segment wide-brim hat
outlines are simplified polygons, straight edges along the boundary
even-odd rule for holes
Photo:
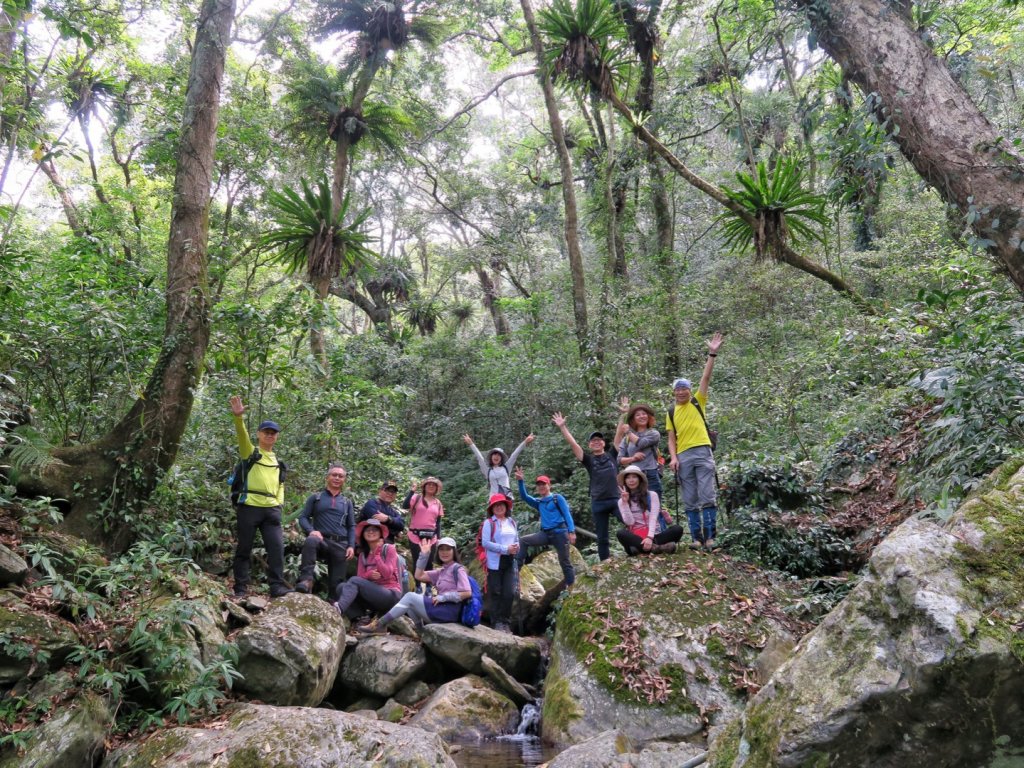
[[[492,448],[487,454],[488,460],[490,462],[492,454],[498,453],[501,457],[501,463],[504,464],[507,462],[508,457],[506,453],[503,449],[499,447]]]
[[[634,466],[628,466],[618,474],[618,484],[623,487],[625,487],[625,477],[628,475],[636,475],[641,478],[644,485],[648,485],[648,479],[646,473],[638,467]]]
[[[367,520],[362,521],[357,524],[355,532],[357,541],[361,541],[365,528],[368,526],[372,526],[380,529],[383,538],[389,538],[389,528],[387,524],[372,518]]]
[[[443,484],[441,480],[434,476],[429,476],[420,482],[420,490],[425,489],[425,486],[429,483],[434,483],[437,487],[437,491],[436,495],[440,494],[443,488]]]
[[[630,409],[626,418],[626,423],[631,425],[634,417],[638,411],[645,411],[649,417],[649,424],[652,426],[656,418],[656,414],[651,406],[644,404],[637,404]]]
[[[487,508],[488,515],[493,514],[492,509],[496,504],[503,503],[506,505],[506,514],[511,515],[514,499],[501,493],[497,493],[490,496]]]

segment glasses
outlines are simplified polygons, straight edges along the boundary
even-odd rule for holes
[[[345,473],[332,472],[327,475],[330,477],[339,478],[343,479],[346,477]]]

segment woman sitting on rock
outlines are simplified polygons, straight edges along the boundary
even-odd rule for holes
[[[415,621],[421,624],[458,622],[461,618],[462,602],[472,596],[468,573],[459,562],[455,540],[447,536],[438,541],[436,549],[437,564],[441,567],[429,571],[425,570],[430,560],[430,550],[421,551],[416,564],[415,579],[433,585],[425,594],[408,592],[381,618],[355,630],[358,634],[369,635],[384,634],[389,623],[408,612]]]
[[[630,466],[617,475],[620,488],[619,513],[626,527],[617,531],[617,537],[629,556],[640,554],[674,553],[684,530],[678,525],[672,525],[660,533],[656,533],[660,511],[660,502],[657,494],[649,491],[645,472],[638,467]]]
[[[444,507],[438,497],[443,487],[441,482],[438,478],[431,476],[424,479],[420,485],[413,481],[412,487],[402,504],[402,508],[410,510],[410,519],[408,527],[408,537],[414,562],[418,561],[422,548],[429,553],[434,543],[441,535],[441,520],[444,515]],[[422,492],[418,493],[420,487]]]
[[[337,591],[337,610],[354,621],[368,611],[381,614],[393,607],[402,596],[400,557],[395,546],[384,542],[389,537],[389,529],[387,525],[375,519],[361,521],[355,528],[355,535],[359,552],[357,566],[357,575],[339,584]]]
[[[481,544],[486,552],[487,580],[487,590],[490,600],[490,611],[492,627],[499,631],[510,633],[511,610],[517,587],[517,570],[515,566],[515,557],[519,550],[519,538],[516,523],[510,516],[514,500],[499,492],[489,497],[488,516],[481,527]]]

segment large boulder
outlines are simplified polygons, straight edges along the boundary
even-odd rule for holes
[[[410,725],[435,733],[447,740],[471,740],[489,738],[514,731],[519,719],[519,710],[512,701],[497,691],[485,680],[475,675],[468,675],[442,685],[437,690],[410,721]]]
[[[47,671],[60,668],[67,657],[80,642],[77,631],[73,625],[52,614],[36,610],[9,594],[4,594],[0,600],[0,680],[0,686],[9,686],[28,676],[38,677]]]
[[[7,749],[0,754],[0,768],[65,768],[69,766],[91,766],[97,764],[105,749],[105,742],[113,722],[113,714],[104,698],[91,691],[78,691],[68,699],[65,691],[74,690],[74,683],[66,673],[58,673],[33,685],[26,698],[32,704],[50,713],[47,719],[29,731],[27,741],[22,750]],[[51,713],[54,701],[59,702]]]
[[[1024,652],[1020,631],[1024,615],[1024,473],[1019,459],[995,474],[947,523],[911,517],[878,546],[860,583],[799,645],[795,656],[781,666],[743,714],[714,744],[712,764],[717,767],[806,766],[899,768],[1016,765],[1024,760]]]
[[[547,764],[549,768],[679,768],[683,766],[701,764],[696,762],[704,752],[696,746],[686,743],[655,742],[642,749],[638,748],[627,735],[617,730],[610,730],[563,751]]]
[[[149,738],[129,744],[110,753],[103,764],[104,768],[206,768],[210,766],[273,766],[277,768],[429,768],[455,768],[440,738],[421,730],[325,709],[265,706],[246,704],[232,708],[226,720],[210,728],[176,728],[158,732]]]
[[[364,638],[344,657],[340,673],[335,684],[383,698],[392,697],[408,682],[419,674],[427,664],[426,653],[420,644],[411,640],[388,635]]]
[[[519,598],[513,605],[513,626],[522,625],[524,631],[534,633],[543,633],[546,628],[546,618],[554,601],[564,590],[564,579],[556,551],[551,547],[538,554],[529,564],[522,567],[519,574],[520,590]],[[587,571],[588,566],[576,547],[571,546],[569,550],[571,560],[578,578]]]
[[[341,616],[331,605],[314,596],[292,593],[272,602],[268,609],[255,618],[252,624],[239,632],[236,638],[239,654],[238,668],[243,677],[237,687],[252,698],[273,704],[291,706],[317,706],[332,688],[345,648],[345,631]]]
[[[483,655],[488,655],[514,677],[521,680],[530,681],[537,675],[541,657],[539,641],[531,638],[524,638],[497,631],[482,625],[471,628],[455,623],[428,624],[420,630],[423,644],[434,654],[463,671],[481,675],[486,673],[482,661]]]
[[[23,557],[2,544],[0,544],[0,585],[19,584],[23,581],[29,570],[28,565]]]
[[[611,722],[640,748],[654,740],[702,742],[706,728],[722,726],[740,715],[749,691],[756,688],[753,666],[767,637],[787,630],[799,636],[803,628],[782,610],[797,599],[787,581],[774,582],[756,569],[719,554],[709,556],[687,550],[677,555],[611,559],[596,566],[580,580],[559,609],[544,694],[542,732],[545,740],[563,746],[581,743],[605,732]]]

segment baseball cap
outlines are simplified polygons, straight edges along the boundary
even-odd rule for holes
[[[551,482],[549,477],[545,475],[541,475],[537,477],[535,482],[540,485],[541,483],[550,485]]]
[[[275,422],[271,420],[263,420],[259,425],[257,431],[270,430],[277,432],[281,432],[281,427]]]

